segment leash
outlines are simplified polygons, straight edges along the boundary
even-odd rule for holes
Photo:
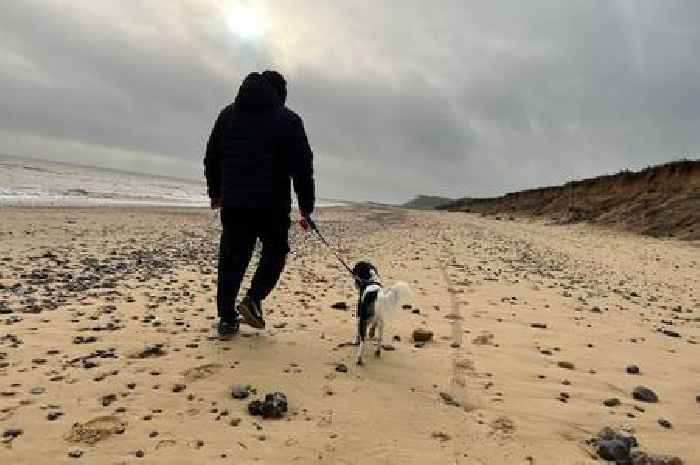
[[[361,279],[355,275],[352,270],[345,261],[326,239],[320,231],[318,227],[314,221],[308,218],[306,220],[313,231],[315,231],[321,240],[332,252],[338,260],[349,273],[356,279]]]

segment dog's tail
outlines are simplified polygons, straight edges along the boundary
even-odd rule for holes
[[[385,293],[386,301],[388,304],[388,309],[386,310],[392,311],[396,309],[401,305],[407,302],[412,296],[412,292],[408,284],[404,282],[397,282],[388,289]]]

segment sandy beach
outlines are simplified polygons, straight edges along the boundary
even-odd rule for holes
[[[132,463],[175,464],[575,464],[597,464],[585,442],[606,426],[627,429],[637,437],[642,451],[681,457],[686,464],[700,464],[700,248],[698,242],[662,240],[583,225],[549,225],[535,221],[486,218],[474,214],[412,211],[378,205],[323,208],[318,213],[319,225],[348,261],[368,259],[378,266],[385,285],[403,279],[414,289],[413,301],[389,322],[382,359],[368,356],[365,366],[354,366],[353,338],[355,293],[350,278],[319,240],[293,226],[290,257],[281,284],[266,303],[267,329],[261,332],[243,325],[241,334],[226,341],[216,337],[214,309],[218,223],[210,210],[191,208],[0,208],[0,464]],[[278,390],[287,394],[290,410],[283,420],[266,420],[248,415],[247,402]],[[652,403],[633,399],[632,391],[640,385],[655,391],[659,401]],[[411,339],[414,329],[431,330],[434,339],[421,346]],[[248,399],[233,399],[233,385],[252,386]]]

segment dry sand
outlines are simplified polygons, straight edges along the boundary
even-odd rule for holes
[[[388,325],[387,342],[395,348],[357,368],[353,363],[354,348],[343,343],[352,340],[354,293],[350,279],[316,238],[294,229],[290,260],[281,284],[266,303],[268,330],[259,332],[243,325],[240,336],[220,341],[213,330],[217,229],[211,227],[212,212],[193,209],[55,209],[0,208],[0,394],[0,464],[126,463],[209,464],[596,464],[583,442],[605,425],[632,429],[646,451],[679,455],[687,464],[700,464],[700,284],[700,250],[697,243],[654,239],[582,226],[550,226],[535,222],[491,220],[470,215],[356,206],[321,210],[319,224],[350,261],[367,258],[378,266],[386,283],[407,280],[416,292],[410,309],[402,309]],[[289,397],[290,410],[286,420],[265,420],[247,415],[247,401],[279,389]],[[641,384],[656,391],[659,403],[636,402],[630,392]],[[434,341],[416,348],[410,337],[416,327],[434,331]],[[258,392],[245,401],[231,398],[233,384],[250,384]],[[338,301],[348,302],[351,311],[331,308]],[[638,364],[641,374],[626,374],[627,365]],[[619,406],[604,407],[604,399],[619,398]],[[335,371],[339,362],[348,365],[347,373]],[[668,419],[672,428],[660,426],[658,419]]]

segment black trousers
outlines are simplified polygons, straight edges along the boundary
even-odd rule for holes
[[[230,207],[223,207],[221,211],[222,231],[220,242],[218,271],[217,306],[219,317],[226,319],[236,316],[235,302],[258,239],[262,242],[261,256],[247,295],[253,300],[262,301],[269,295],[276,285],[283,270],[289,250],[288,235],[290,224],[289,212],[285,210],[276,211],[268,209],[261,209]]]

